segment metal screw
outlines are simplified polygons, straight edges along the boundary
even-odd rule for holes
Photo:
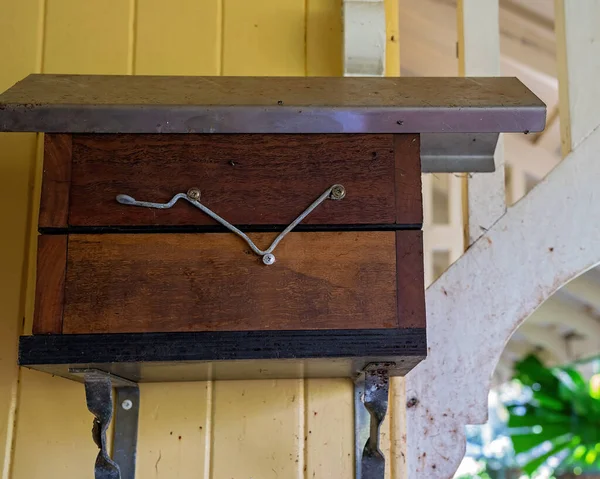
[[[133,406],[133,404],[131,400],[127,399],[123,401],[121,405],[123,409],[127,411],[131,409]]]
[[[187,195],[190,199],[197,200],[199,200],[201,196],[201,193],[199,189],[197,188],[192,188],[188,190]]]
[[[337,184],[331,188],[330,198],[336,200],[340,200],[344,198],[346,194],[346,191],[343,185]]]
[[[276,259],[274,255],[270,253],[263,255],[262,260],[265,265],[272,265],[274,262],[275,264]]]

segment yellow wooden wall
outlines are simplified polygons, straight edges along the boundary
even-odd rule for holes
[[[341,0],[0,0],[0,91],[32,72],[61,73],[227,75],[342,75],[342,31]],[[137,478],[203,478],[224,479],[353,478],[353,429],[352,384],[345,380],[282,380],[156,384],[142,385]],[[85,407],[83,385],[16,367],[16,339],[23,329],[30,330],[33,264],[32,239],[35,235],[36,199],[39,192],[39,138],[32,134],[0,134],[0,470],[2,479],[91,478],[96,449],[90,437],[91,417]],[[396,0],[388,1],[388,71],[396,75],[399,69]],[[384,442],[388,445],[390,436],[384,428]]]

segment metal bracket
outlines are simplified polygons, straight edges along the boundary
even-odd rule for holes
[[[95,442],[100,450],[95,463],[95,479],[135,479],[135,471],[140,397],[138,385],[133,382],[97,369],[69,369],[71,374],[83,377],[85,386],[87,407],[94,416],[92,435]],[[110,424],[113,414],[113,399],[112,392],[113,386],[116,390],[116,409],[113,444],[113,459],[108,454],[106,431]]]
[[[367,365],[355,381],[355,479],[384,479],[385,471],[385,458],[379,447],[380,427],[385,417],[388,408],[389,386],[389,369],[395,365],[394,363],[372,363]]]

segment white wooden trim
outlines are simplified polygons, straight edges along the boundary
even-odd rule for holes
[[[600,324],[597,317],[583,305],[578,307],[576,300],[570,301],[562,299],[562,292],[547,300],[528,320],[527,324],[544,326],[547,325],[560,326],[565,330],[572,330],[585,337],[597,338],[600,342]],[[564,339],[564,335],[559,331],[555,332]],[[529,342],[536,344],[535,337]],[[596,350],[588,353],[594,354],[600,350]],[[571,358],[567,357],[567,361]]]
[[[386,20],[384,0],[344,0],[343,8],[344,24],[344,76],[384,76],[386,60]]]
[[[408,374],[405,380],[407,401],[417,404],[407,409],[407,438],[405,449],[394,456],[396,470],[401,470],[403,464],[399,458],[404,454],[407,459],[406,478],[413,479],[426,477],[451,478],[464,455],[465,447],[464,425],[484,423],[487,418],[487,400],[492,374],[506,343],[519,325],[545,300],[567,282],[600,262],[600,222],[589,220],[600,217],[600,191],[596,185],[600,172],[600,130],[596,130],[525,197],[492,226],[426,293],[428,349],[429,357]]]
[[[434,228],[433,219],[433,178],[431,174],[422,174],[422,179],[423,214],[424,246],[424,279],[426,287],[434,281],[433,272],[433,253],[435,248],[434,241],[434,237],[432,234]]]
[[[499,5],[498,0],[458,0],[458,36],[459,74],[463,76],[496,76],[500,74],[500,50]],[[503,142],[501,137],[496,150],[495,159],[496,171],[492,173],[469,175],[466,184],[466,203],[468,214],[466,232],[466,239],[470,245],[493,225],[496,220],[506,212],[505,193]]]
[[[559,85],[559,100],[561,121],[562,150],[564,155],[575,149],[590,133],[600,126],[600,55],[600,0],[555,0],[556,32]]]

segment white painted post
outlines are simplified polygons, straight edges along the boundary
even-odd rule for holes
[[[458,0],[458,40],[459,72],[460,76],[498,76],[500,72],[499,0]],[[505,196],[503,146],[500,138],[495,155],[496,172],[492,173],[469,175],[466,182],[466,200],[467,212],[465,238],[470,245],[494,224],[506,211]]]
[[[564,156],[574,149],[600,125],[600,0],[555,0],[555,13],[559,86],[559,103],[562,151]]]
[[[396,470],[401,470],[406,460],[406,479],[421,479],[425,477],[444,479],[452,477],[464,455],[465,449],[464,425],[484,423],[487,418],[487,398],[494,369],[511,335],[537,307],[567,282],[600,263],[600,222],[589,219],[600,218],[600,193],[596,180],[600,175],[600,129],[597,129],[525,197],[492,226],[445,274],[428,289],[426,294],[428,358],[406,376],[407,415],[405,448],[395,455]]]
[[[343,6],[344,24],[344,76],[384,76],[386,60],[386,20],[384,0],[344,0]]]

